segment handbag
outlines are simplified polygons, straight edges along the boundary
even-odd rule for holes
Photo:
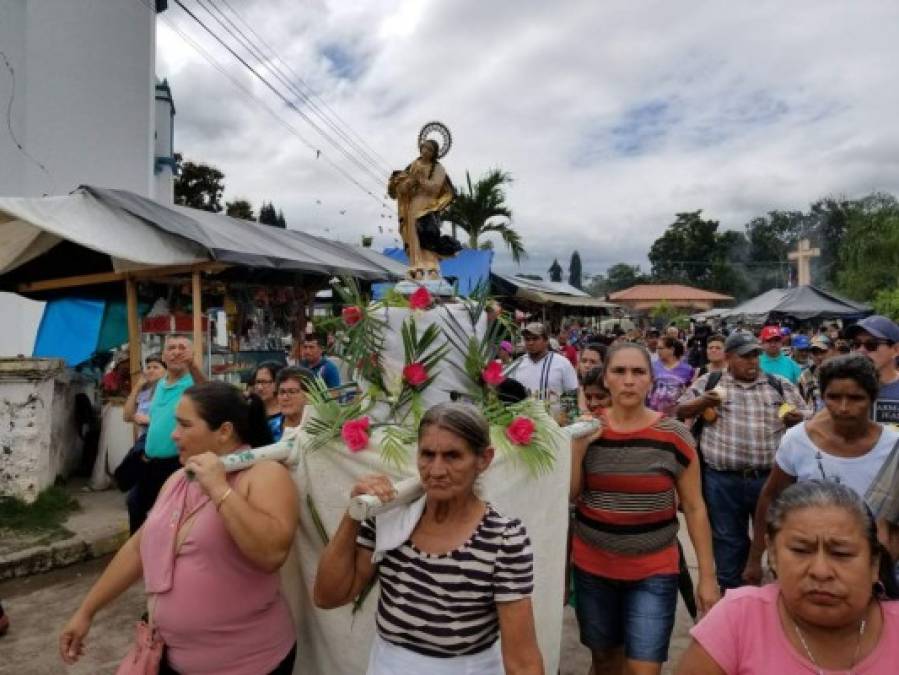
[[[156,598],[154,594],[148,602],[147,621],[141,620],[136,623],[134,642],[116,671],[116,675],[158,675],[165,645],[153,622],[153,617]],[[176,558],[186,538],[198,512],[199,506],[182,523],[176,536],[175,558]]]
[[[146,470],[146,462],[144,458],[144,452],[146,440],[146,432],[143,432],[139,437],[115,470],[113,476],[120,491],[127,492],[136,485],[142,475]]]

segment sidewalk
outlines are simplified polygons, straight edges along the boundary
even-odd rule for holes
[[[63,525],[66,532],[59,534],[25,534],[12,536],[5,532],[0,545],[0,581],[47,571],[102,556],[117,550],[128,539],[128,521],[124,494],[115,489],[99,492],[82,492],[83,481],[72,481],[65,487],[79,503],[81,508],[70,515]]]

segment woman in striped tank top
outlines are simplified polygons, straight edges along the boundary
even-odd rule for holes
[[[408,675],[415,673],[434,675],[542,675],[544,670],[537,642],[530,596],[533,588],[533,558],[528,534],[519,520],[505,517],[475,494],[475,479],[489,467],[493,457],[487,422],[475,407],[459,403],[443,403],[428,410],[419,426],[418,470],[425,489],[422,515],[405,541],[386,552],[377,546],[377,519],[358,523],[345,515],[319,562],[314,590],[315,604],[323,608],[335,608],[352,602],[376,574],[380,585],[376,635],[367,671],[368,675]],[[372,494],[387,502],[395,496],[392,483],[385,476],[368,476],[355,485],[350,495]]]
[[[608,351],[604,380],[613,402],[602,417],[602,428],[594,435],[573,443],[571,498],[576,504],[572,553],[578,622],[582,643],[592,650],[593,673],[659,673],[666,658],[676,609],[678,569],[677,534],[677,506],[680,501],[699,562],[698,603],[705,613],[719,599],[708,519],[700,488],[700,474],[693,440],[683,423],[646,408],[645,401],[653,383],[650,355],[642,345],[619,342]]]

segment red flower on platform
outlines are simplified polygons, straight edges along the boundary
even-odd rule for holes
[[[362,318],[362,312],[360,308],[356,306],[343,307],[341,314],[344,323],[348,326],[352,326],[359,322]]]
[[[411,309],[416,310],[429,308],[433,302],[433,298],[427,289],[423,286],[418,288],[409,298],[409,304]]]
[[[481,375],[484,382],[490,386],[496,386],[502,383],[506,379],[503,373],[503,368],[500,361],[491,361],[483,370]]]
[[[429,376],[427,370],[421,363],[415,362],[404,367],[403,372],[403,378],[408,384],[414,387],[418,386],[426,382]]]
[[[370,421],[368,416],[346,421],[341,429],[341,436],[348,449],[352,452],[358,452],[363,450],[368,446],[369,440],[369,436],[368,431],[370,427]]]
[[[536,429],[534,422],[530,419],[522,416],[518,416],[512,421],[506,429],[505,433],[508,439],[517,445],[529,445]]]

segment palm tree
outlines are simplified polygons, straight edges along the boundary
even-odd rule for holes
[[[526,254],[520,235],[509,225],[513,214],[506,204],[503,186],[512,183],[512,177],[507,173],[499,169],[492,169],[473,184],[469,172],[466,172],[467,189],[456,195],[444,215],[444,219],[453,224],[454,236],[457,227],[467,233],[469,238],[468,248],[492,248],[491,241],[480,241],[483,236],[489,233],[498,233],[511,253],[513,259],[517,264]],[[507,218],[507,222],[492,220],[496,218]]]

